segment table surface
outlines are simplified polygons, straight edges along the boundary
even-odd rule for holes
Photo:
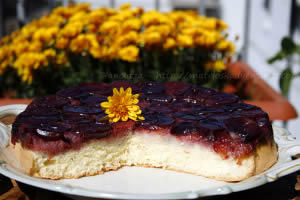
[[[224,199],[236,200],[243,199],[247,200],[247,199],[251,200],[256,198],[261,199],[287,199],[300,200],[300,169],[299,171],[281,178],[274,182],[268,183],[262,186],[248,190],[229,194],[230,195],[214,196],[205,199],[215,199],[220,200]],[[5,199],[15,200],[16,199],[24,199],[37,200],[41,199],[46,200],[50,199],[63,200],[68,200],[70,199],[57,192],[54,192],[42,189],[18,182],[14,180],[8,178],[0,174],[0,200]],[[3,123],[7,124],[11,124],[14,120],[15,116],[9,116],[4,118],[0,119]],[[294,159],[300,159],[299,153]]]

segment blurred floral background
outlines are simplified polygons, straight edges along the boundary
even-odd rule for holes
[[[49,13],[38,19],[33,20],[21,28],[2,38],[0,42],[0,79],[2,92],[15,91],[8,94],[17,97],[34,97],[54,93],[60,89],[83,82],[109,82],[118,79],[137,81],[151,80],[156,81],[185,81],[196,84],[211,87],[222,88],[225,82],[222,77],[226,68],[225,63],[234,51],[234,44],[227,39],[226,30],[227,26],[224,21],[213,17],[199,16],[196,11],[173,11],[169,12],[145,11],[141,8],[131,8],[131,4],[123,4],[118,9],[106,8],[91,9],[89,4],[79,4],[71,3],[67,6],[58,6]]]

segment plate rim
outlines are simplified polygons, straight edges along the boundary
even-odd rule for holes
[[[273,126],[275,140],[278,146],[278,154],[280,160],[280,155],[286,156],[286,161],[278,165],[276,164],[266,171],[260,174],[253,176],[246,180],[238,183],[227,183],[223,186],[216,187],[214,188],[190,191],[150,194],[139,194],[116,192],[103,192],[79,187],[60,183],[45,182],[46,179],[42,179],[23,174],[25,177],[20,176],[16,173],[22,173],[20,172],[14,173],[14,170],[9,169],[9,165],[0,160],[0,173],[8,177],[29,185],[45,189],[70,195],[95,198],[118,199],[193,199],[201,197],[206,197],[216,195],[222,195],[245,190],[260,186],[266,183],[274,181],[278,178],[294,172],[300,169],[300,159],[292,160],[290,159],[294,152],[300,152],[300,141],[297,141],[295,136],[291,135],[287,130],[279,127]],[[14,105],[0,106],[0,118],[8,114],[17,114],[22,111],[28,106],[25,104],[12,104]],[[9,127],[0,122],[0,134],[4,131],[9,135],[8,128]],[[0,145],[0,154],[2,148]],[[251,180],[248,183],[247,180]]]

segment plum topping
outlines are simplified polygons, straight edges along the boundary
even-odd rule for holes
[[[67,88],[62,90],[58,92],[57,93],[58,96],[61,96],[67,98],[71,98],[73,97],[81,94],[81,91],[77,88],[79,87],[70,87],[72,88]]]
[[[74,123],[79,124],[86,123],[84,124],[94,123],[95,121],[96,120],[88,115],[75,113],[64,113],[62,116],[63,121],[69,123]]]
[[[17,117],[12,127],[12,142],[20,141],[24,146],[35,149],[49,149],[49,152],[62,152],[71,148],[79,148],[84,141],[92,139],[100,139],[107,136],[116,137],[119,132],[140,128],[154,131],[162,128],[178,138],[195,142],[203,142],[212,146],[215,151],[225,157],[232,155],[241,159],[255,150],[255,146],[261,139],[273,136],[272,127],[267,114],[258,107],[244,103],[235,95],[223,93],[216,90],[191,85],[187,83],[169,82],[163,84],[155,82],[132,83],[125,81],[116,81],[109,85],[104,83],[88,83],[61,90],[54,95],[37,98],[21,113]],[[126,122],[111,123],[107,120],[107,115],[101,107],[101,102],[107,101],[107,97],[112,95],[112,88],[126,88],[131,87],[134,94],[139,94],[139,106],[145,119],[137,122],[130,120]],[[40,138],[41,143],[33,144],[31,137]],[[40,144],[43,148],[31,147]],[[53,144],[58,144],[54,149]]]
[[[200,120],[206,118],[205,116],[194,112],[188,111],[178,111],[180,112],[175,112],[177,113],[173,114],[173,117],[184,120]]]
[[[244,117],[255,118],[259,118],[263,117],[267,119],[268,119],[268,117],[267,113],[266,113],[262,110],[258,108],[254,108],[256,109],[248,110],[238,110],[233,113],[234,116],[239,117]]]
[[[143,87],[142,87],[141,91],[146,94],[159,94],[164,92],[165,90],[164,86],[162,84],[155,82],[145,82]]]
[[[49,123],[47,124],[39,124],[41,125],[36,128],[36,133],[41,136],[46,138],[47,139],[52,140],[56,140],[62,137],[64,132],[65,132],[71,129],[71,126],[66,124],[60,123]]]
[[[153,103],[147,106],[147,110],[154,111],[152,112],[165,113],[169,113],[173,112],[173,110],[169,104],[161,103]]]
[[[165,94],[151,94],[153,95],[148,95],[144,97],[144,100],[151,102],[163,102],[167,103],[171,102],[173,98],[172,97],[172,96]]]
[[[195,125],[193,124],[195,123],[189,122],[182,122],[178,123],[172,126],[171,131],[172,134],[177,135],[185,135],[190,133],[197,132],[197,129]]]
[[[63,109],[64,112],[72,112],[76,113],[89,114],[93,114],[102,113],[103,111],[103,110],[98,108],[85,106],[64,106]]]
[[[240,103],[233,103],[235,104],[230,104],[222,106],[222,108],[224,111],[228,111],[230,112],[238,110],[248,110],[256,108],[256,106],[250,104]]]
[[[84,83],[86,84],[81,84],[77,86],[81,92],[82,93],[94,94],[103,95],[112,95],[112,90],[111,86],[104,83]]]
[[[94,124],[80,124],[72,128],[72,132],[76,133],[77,134],[84,134],[84,139],[98,139],[107,136],[111,133],[112,127],[107,123],[98,122]]]
[[[100,107],[100,103],[106,101],[107,101],[107,97],[97,96],[86,96],[81,98],[80,97],[80,101],[82,104],[86,104],[90,106],[95,106]]]
[[[52,108],[40,107],[41,108],[36,108],[29,111],[28,114],[39,116],[53,116],[58,115],[61,113],[56,109]]]
[[[211,132],[221,131],[225,129],[224,124],[224,123],[217,120],[211,119],[203,119],[205,120],[200,120],[198,124],[198,127],[207,128],[207,129],[213,131]]]
[[[240,117],[241,118],[233,118],[225,120],[225,123],[228,131],[233,133],[239,136],[244,141],[249,141],[258,133],[260,132],[259,127],[256,122],[248,118],[244,118]]]
[[[196,106],[198,107],[193,107],[192,110],[193,112],[197,112],[197,113],[205,115],[209,114],[222,113],[225,111],[221,108],[210,107],[200,106]]]
[[[218,93],[209,97],[204,101],[206,106],[214,106],[225,105],[234,103],[238,102],[239,99],[238,96],[231,94],[222,93]]]
[[[162,126],[167,126],[173,124],[175,121],[173,118],[168,116],[168,115],[161,113],[162,114],[157,114],[157,120],[158,118],[157,125]]]
[[[168,126],[174,123],[175,121],[176,120],[172,118],[165,114],[161,113],[148,113],[144,115],[145,119],[146,120],[141,121],[141,126],[147,127],[151,129],[154,129],[154,126],[158,125],[159,126]]]
[[[39,115],[41,116],[34,115],[33,114],[32,119],[37,121],[44,122],[44,121],[47,122],[54,122],[59,121],[61,120],[61,116],[56,116],[58,115],[54,116],[47,116]]]
[[[50,95],[52,96],[42,97],[38,98],[33,101],[30,105],[34,107],[50,107],[59,108],[70,103],[71,102],[67,99],[59,96],[54,95]]]

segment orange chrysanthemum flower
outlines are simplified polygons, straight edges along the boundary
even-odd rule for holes
[[[131,119],[135,121],[140,120],[144,120],[144,117],[140,115],[142,112],[140,108],[137,104],[138,104],[139,100],[138,101],[139,94],[132,94],[132,90],[129,86],[124,92],[124,87],[121,87],[119,92],[115,87],[113,90],[113,96],[109,96],[107,102],[102,102],[101,105],[107,115],[108,118],[110,122],[118,122],[119,120],[124,121],[128,121],[126,120]]]

